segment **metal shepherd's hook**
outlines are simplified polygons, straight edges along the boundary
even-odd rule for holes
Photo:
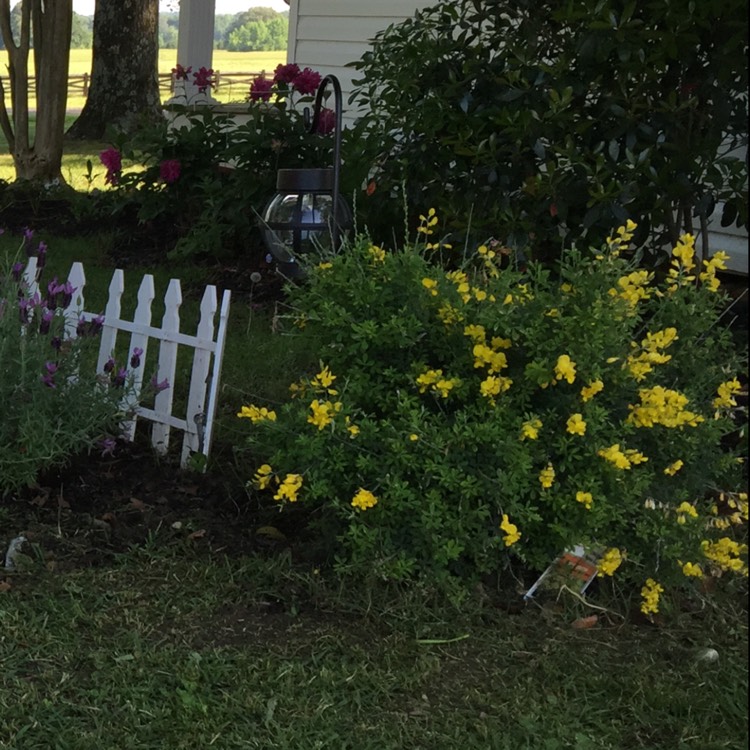
[[[330,84],[334,92],[334,134],[333,167],[332,243],[335,250],[339,248],[340,231],[338,217],[339,186],[341,161],[340,157],[342,128],[342,92],[340,82],[336,76],[329,74],[322,79],[317,90],[314,106],[314,112],[312,122],[309,126],[309,133],[316,133],[319,124],[322,102],[326,87]],[[309,110],[305,109],[305,121],[309,119]]]

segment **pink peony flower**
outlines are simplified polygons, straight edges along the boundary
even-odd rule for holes
[[[116,149],[111,147],[100,153],[100,162],[108,169],[105,178],[105,184],[117,185],[119,181],[119,177],[122,169],[122,160],[120,152]]]
[[[306,66],[291,82],[293,87],[301,94],[311,94],[315,93],[322,79],[320,74]]]
[[[212,88],[214,85],[213,77],[214,73],[213,69],[206,69],[205,67],[201,67],[197,72],[193,73],[194,83],[198,89],[199,92],[204,93],[208,88]]]
[[[186,68],[179,64],[177,64],[175,68],[172,69],[172,74],[175,80],[188,80],[188,74],[192,72],[192,66]]]
[[[278,83],[291,84],[301,71],[299,67],[296,63],[291,63],[287,64],[279,64],[274,71],[273,83]]]
[[[249,97],[251,101],[268,101],[271,97],[273,86],[273,81],[266,79],[264,75],[260,75],[253,80],[250,87]]]
[[[331,109],[323,107],[320,111],[316,131],[317,133],[325,135],[330,133],[335,129],[336,121],[335,112]]]
[[[175,159],[169,159],[163,161],[160,163],[159,172],[160,179],[167,184],[172,184],[179,178],[181,171],[181,164],[179,160]]]

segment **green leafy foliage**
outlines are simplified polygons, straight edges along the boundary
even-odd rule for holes
[[[669,273],[659,281],[625,255],[635,227],[622,227],[601,252],[570,249],[555,271],[533,262],[526,271],[515,270],[496,245],[462,252],[432,240],[387,253],[363,236],[350,248],[310,268],[307,282],[289,290],[294,323],[319,346],[320,370],[292,385],[292,399],[279,408],[246,404],[238,415],[251,421],[249,441],[259,466],[251,483],[273,503],[309,509],[341,570],[399,579],[422,575],[444,582],[498,572],[514,559],[541,570],[562,550],[577,544],[603,552],[600,570],[640,584],[651,576],[660,586],[687,582],[687,576],[746,570],[742,540],[726,529],[747,519],[747,498],[737,494],[743,480],[735,439],[739,364],[729,332],[718,323],[726,302],[716,275],[724,263],[722,254],[697,268],[691,237],[685,236],[675,248]],[[421,219],[420,231],[428,241],[439,220],[432,210]]]
[[[404,204],[413,228],[420,206],[436,206],[449,228],[462,233],[474,229],[480,237],[492,234],[515,248],[530,248],[536,258],[557,255],[560,236],[584,234],[593,245],[603,241],[610,227],[632,219],[639,224],[638,242],[650,238],[655,248],[676,243],[681,232],[702,229],[718,201],[725,201],[724,222],[747,226],[747,165],[741,150],[747,135],[747,15],[740,1],[699,3],[620,0],[503,3],[462,0],[440,3],[376,35],[372,48],[354,66],[360,74],[353,99],[373,113],[363,124],[357,148],[368,153],[376,192],[363,202],[376,240],[392,241],[388,233]]]

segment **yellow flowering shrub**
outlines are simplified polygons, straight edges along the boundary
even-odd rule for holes
[[[292,374],[292,397],[283,405],[243,407],[254,462],[249,486],[269,503],[308,508],[323,545],[346,571],[397,579],[426,574],[436,580],[467,579],[504,569],[510,560],[536,574],[564,549],[577,545],[604,550],[598,569],[640,595],[645,614],[656,614],[669,587],[695,585],[700,577],[747,572],[747,497],[739,492],[744,480],[743,445],[735,438],[742,409],[741,354],[721,315],[727,301],[718,282],[722,257],[698,261],[691,237],[681,239],[664,274],[645,272],[626,257],[633,226],[617,229],[603,249],[567,251],[556,270],[531,263],[524,271],[500,266],[490,243],[460,251],[441,246],[442,266],[427,239],[437,225],[435,213],[423,213],[418,243],[383,253],[364,236],[338,254],[312,259],[306,281],[288,289],[292,331],[315,342],[321,363],[315,372]],[[307,321],[303,331],[293,329],[295,317]]]

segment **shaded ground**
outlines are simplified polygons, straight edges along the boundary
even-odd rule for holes
[[[4,554],[10,539],[22,535],[29,540],[23,552],[42,559],[50,570],[95,566],[110,563],[117,554],[152,542],[158,534],[160,544],[183,541],[195,549],[210,552],[224,551],[232,557],[263,549],[278,549],[283,540],[256,533],[259,517],[249,511],[250,502],[240,483],[233,485],[224,478],[180,469],[172,461],[160,461],[147,446],[136,444],[120,444],[112,458],[92,454],[78,457],[67,467],[47,474],[36,487],[0,507],[0,551]]]

